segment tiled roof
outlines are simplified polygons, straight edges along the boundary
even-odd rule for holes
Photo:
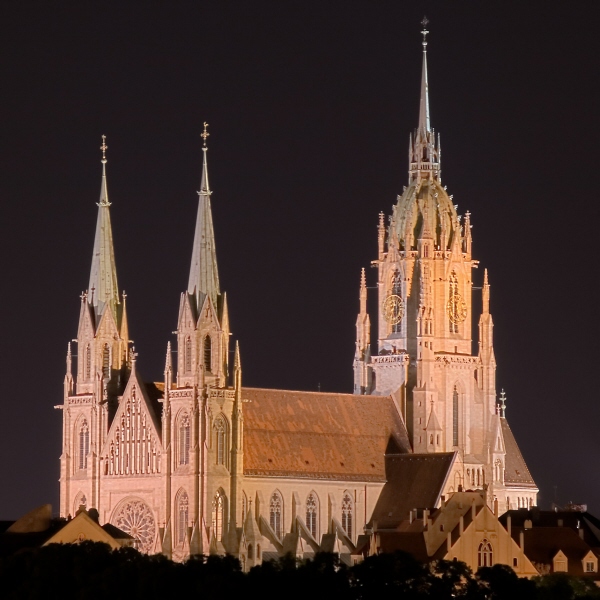
[[[512,484],[518,485],[531,486],[535,487],[535,483],[527,467],[523,457],[506,419],[500,419],[505,446],[506,453],[505,474],[505,483],[509,486]]]
[[[406,430],[392,398],[386,397],[249,388],[243,388],[244,412],[244,475],[250,476],[294,477],[356,481],[385,481],[384,456],[386,452],[400,453],[411,451]]]
[[[387,482],[383,488],[373,512],[369,526],[376,522],[378,529],[392,529],[398,527],[402,521],[408,518],[411,510],[417,508],[434,508],[440,496],[443,487],[454,461],[454,453],[438,453],[434,454],[418,454],[392,455],[386,456],[386,474]]]

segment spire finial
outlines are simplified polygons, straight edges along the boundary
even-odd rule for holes
[[[505,418],[506,406],[506,395],[504,389],[502,389],[499,401],[499,407],[498,405],[500,417],[504,419]]]
[[[423,36],[423,43],[422,41],[423,48],[423,52],[427,52],[426,51],[427,42],[426,37],[429,32],[426,28],[430,21],[428,20],[426,16],[424,16],[421,22],[421,24],[423,28],[421,32]]]
[[[106,149],[107,151],[108,147],[106,144],[106,135],[102,135],[102,144],[100,148],[102,152],[102,161],[101,159],[102,164],[106,164],[107,163],[106,154]]]
[[[203,123],[204,128],[203,133],[199,135],[203,138],[203,148],[207,148],[207,138],[208,138],[210,134],[208,133],[207,128],[209,124],[206,122]]]

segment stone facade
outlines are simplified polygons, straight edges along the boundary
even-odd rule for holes
[[[354,394],[327,394],[243,388],[239,345],[230,363],[230,327],[226,296],[219,284],[205,142],[194,245],[188,287],[180,296],[176,361],[168,344],[163,383],[145,383],[136,366],[136,354],[129,340],[125,294],[119,292],[112,238],[103,143],[103,172],[90,282],[81,299],[76,365],[69,345],[64,388],[60,515],[71,515],[82,505],[98,509],[102,521],[114,524],[136,538],[140,549],[182,559],[191,554],[227,552],[239,557],[245,567],[287,552],[306,557],[319,550],[336,551],[350,561],[386,482],[384,455],[417,453],[449,455],[450,474],[442,481],[441,494],[486,488],[487,497],[509,507],[534,505],[537,491],[496,399],[495,368],[487,275],[483,286],[483,310],[479,324],[479,352],[472,355],[471,300],[473,292],[470,217],[467,212],[463,226],[440,178],[440,149],[429,123],[426,61],[424,54],[420,123],[410,147],[409,183],[395,208],[388,228],[380,215],[378,267],[379,276],[378,353],[371,356],[366,281],[363,271],[357,327]]]

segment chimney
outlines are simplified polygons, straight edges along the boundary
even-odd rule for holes
[[[494,514],[496,518],[498,518],[499,510],[499,504],[497,496],[494,500]]]
[[[511,517],[509,514],[507,517],[507,524],[506,526],[509,537],[511,536]]]
[[[584,532],[583,528],[581,528],[578,530],[580,539],[584,540]]]
[[[423,526],[426,527],[427,527],[428,518],[429,514],[429,510],[428,509],[424,509],[423,514]]]
[[[524,554],[524,533],[522,530],[520,533],[520,547]]]

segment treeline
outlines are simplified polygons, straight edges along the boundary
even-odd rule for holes
[[[559,574],[543,576],[530,580],[518,577],[509,567],[500,565],[479,569],[475,575],[464,563],[444,561],[423,565],[404,553],[388,554],[368,558],[363,562],[348,568],[334,554],[317,554],[314,559],[299,561],[290,556],[252,568],[249,573],[243,573],[237,560],[231,557],[195,557],[182,564],[173,562],[161,555],[147,556],[127,547],[113,552],[104,544],[85,542],[78,545],[56,545],[23,551],[0,559],[0,598],[13,600],[47,598],[103,600],[120,598],[134,600],[181,598],[198,598],[208,600],[251,600],[255,598],[290,600],[408,600],[461,598],[467,600],[569,600],[573,598],[600,598],[600,591],[592,581]]]

